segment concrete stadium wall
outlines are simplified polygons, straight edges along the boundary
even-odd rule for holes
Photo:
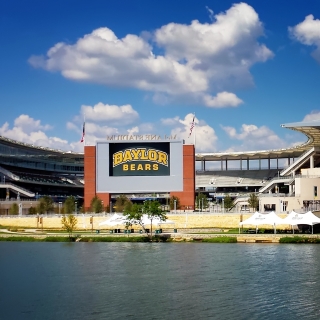
[[[179,229],[197,229],[220,228],[239,228],[239,222],[249,218],[252,214],[223,214],[219,215],[215,214],[168,214],[167,218],[175,222],[175,225],[162,225],[163,229],[168,230],[176,228]],[[0,225],[7,227],[15,227],[28,228],[41,229],[42,225],[37,222],[37,217],[0,217]],[[43,217],[43,229],[61,229],[61,218],[57,217]],[[79,230],[91,230],[92,227],[90,223],[90,215],[83,216],[79,214],[77,228]],[[111,229],[113,228],[100,227],[99,223],[108,219],[110,215],[103,217],[93,217],[93,229]],[[258,228],[271,228],[271,225],[262,225]],[[284,229],[290,229],[289,225],[280,227]],[[134,226],[133,228],[140,231],[140,226]],[[243,227],[249,228],[255,227],[248,225]],[[124,229],[124,226],[119,226],[116,228]],[[283,218],[287,215],[284,214],[279,216]]]

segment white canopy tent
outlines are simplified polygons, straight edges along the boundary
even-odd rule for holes
[[[320,218],[316,216],[310,211],[304,214],[295,213],[293,210],[287,217],[283,219],[283,224],[289,224],[292,226],[303,224],[310,225],[312,226],[312,235],[313,233],[313,225],[318,224],[320,223]]]
[[[272,225],[274,229],[274,233],[276,233],[276,225],[283,224],[283,219],[282,219],[276,215],[274,211],[271,212],[266,214],[264,213],[255,212],[252,216],[247,219],[246,220],[239,223],[239,234],[240,232],[240,226],[247,225],[252,225],[256,226],[256,234],[259,225]]]
[[[100,223],[99,222],[99,226],[104,226],[102,225],[113,227],[119,225],[124,225],[125,223],[125,217],[117,214],[116,212],[113,216],[106,220]]]
[[[106,226],[113,227],[119,225],[125,225],[127,221],[125,216],[115,213],[114,215],[105,221],[99,223],[99,226]],[[153,220],[152,218],[152,225],[159,226],[163,224],[175,224],[175,222],[171,220],[167,219],[167,220],[162,221],[158,218],[156,216]],[[142,218],[142,223],[144,226],[148,226],[151,225],[151,220],[148,216],[147,214],[144,214]]]

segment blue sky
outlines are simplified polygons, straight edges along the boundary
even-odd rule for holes
[[[320,120],[320,3],[313,0],[270,0],[266,1],[256,0],[241,2],[200,0],[196,1],[138,1],[62,0],[32,1],[13,0],[0,2],[0,109],[0,135],[28,143],[65,150],[84,151],[80,142],[84,113],[86,120],[86,144],[113,134],[175,134],[188,143],[193,143],[193,137],[187,137],[194,112],[196,116],[196,151],[203,152],[245,151],[284,148],[305,141],[305,136],[280,127],[281,123]]]

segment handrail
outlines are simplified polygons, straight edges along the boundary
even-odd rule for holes
[[[9,182],[1,182],[0,184],[2,185],[9,186],[10,188],[10,185],[12,189],[18,189],[18,193],[19,191],[20,193],[19,189],[20,190],[26,195],[30,197],[34,197],[35,195],[35,193],[30,191],[29,190],[14,184]]]
[[[0,166],[0,172],[1,172],[6,175],[12,179],[17,180],[19,180],[19,176],[18,176],[14,174],[8,170]]]

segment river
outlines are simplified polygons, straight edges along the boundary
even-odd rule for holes
[[[0,319],[123,319],[260,319],[320,319],[320,245],[262,244],[157,243],[44,243],[0,242]]]

